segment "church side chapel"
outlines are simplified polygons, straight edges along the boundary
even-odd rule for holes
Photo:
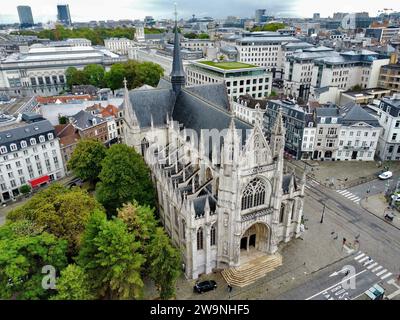
[[[283,155],[285,132],[282,115],[278,115],[269,143],[262,132],[262,114],[253,126],[235,118],[224,84],[220,83],[189,87],[185,87],[185,75],[180,54],[180,40],[175,21],[173,68],[169,80],[161,79],[157,88],[128,90],[125,83],[124,114],[124,142],[143,155],[152,172],[152,176],[157,192],[160,219],[173,242],[181,251],[185,274],[188,279],[197,279],[200,275],[223,269],[222,273],[229,284],[243,286],[283,263],[278,251],[278,245],[299,237],[303,208],[305,177],[298,181],[293,173],[284,175],[284,160]],[[217,133],[218,139],[210,139],[210,132]],[[245,278],[246,272],[251,275],[249,279]],[[254,265],[259,266],[255,272]]]

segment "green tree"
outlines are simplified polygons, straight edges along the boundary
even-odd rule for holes
[[[96,140],[92,139],[81,139],[72,154],[70,159],[67,165],[68,169],[72,170],[75,175],[83,180],[88,180],[93,183],[96,181],[101,170],[101,163],[104,158],[106,154],[106,147],[100,142]]]
[[[136,76],[133,83],[133,87],[139,87],[145,84],[152,86],[157,86],[158,83],[161,77],[163,76],[164,72],[163,68],[159,65],[151,62],[144,62],[139,64],[138,64],[136,68]]]
[[[130,233],[134,235],[135,239],[139,241],[143,246],[148,245],[152,235],[155,233],[157,222],[154,214],[154,210],[147,206],[139,206],[136,200],[132,203],[124,204],[122,208],[118,209],[118,218],[125,222],[127,229]]]
[[[90,300],[95,299],[95,295],[91,291],[89,280],[83,269],[77,265],[73,264],[69,264],[65,269],[61,271],[61,276],[57,280],[56,289],[58,293],[50,298],[53,300]]]
[[[50,289],[49,290],[42,288],[42,280],[44,276],[42,273],[42,268],[47,265],[53,266],[57,271],[63,269],[67,263],[66,253],[67,241],[58,239],[53,235],[46,232],[41,233],[41,229],[37,227],[31,222],[22,220],[15,223],[8,223],[0,228],[0,299],[47,299],[54,291]]]
[[[141,267],[145,259],[138,251],[141,246],[129,233],[126,225],[122,220],[115,218],[111,220],[107,220],[105,214],[96,210],[88,222],[83,239],[82,246],[77,261],[87,275],[94,291],[98,293],[98,298],[117,299],[137,299],[142,297],[143,282],[140,273]]]
[[[148,258],[150,262],[150,267],[149,274],[159,289],[161,299],[168,299],[174,297],[175,291],[176,281],[181,271],[181,260],[179,251],[171,245],[170,240],[162,228],[157,228],[153,238],[148,248]]]
[[[101,87],[104,85],[104,81],[105,71],[103,67],[103,66],[95,64],[91,64],[84,67],[83,72],[84,72],[89,84],[90,84],[97,87]]]
[[[89,83],[89,81],[84,71],[76,69],[75,67],[68,67],[65,73],[66,77],[66,81],[67,85],[71,91],[73,85],[84,85]]]
[[[31,191],[31,187],[30,186],[25,184],[26,185],[22,185],[20,188],[20,192],[25,195],[26,194],[27,194]]]
[[[67,124],[68,120],[69,119],[65,116],[60,116],[58,120],[59,120],[59,124]]]
[[[86,224],[90,216],[94,209],[102,209],[101,205],[92,197],[87,194],[87,192],[79,188],[73,188],[70,190],[56,183],[54,183],[47,188],[39,192],[23,205],[18,207],[7,214],[7,220],[13,222],[23,220],[27,220],[35,224],[39,227],[57,237],[68,241],[69,253],[72,256],[77,253]]]
[[[102,169],[99,176],[100,181],[96,186],[96,196],[100,203],[106,208],[108,213],[112,215],[116,213],[116,209],[122,207],[123,204],[137,200],[140,205],[147,205],[154,208],[154,203],[155,195],[154,190],[150,176],[150,172],[143,159],[134,149],[123,144],[114,144],[107,150],[107,154],[102,163]]]
[[[115,90],[123,87],[123,82],[125,75],[126,77],[126,72],[123,64],[119,63],[118,63],[111,66],[110,71],[107,72],[105,76],[105,81],[107,85],[111,90]]]

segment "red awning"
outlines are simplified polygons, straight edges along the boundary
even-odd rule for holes
[[[29,180],[29,184],[30,183],[32,187],[36,187],[36,186],[40,185],[49,181],[49,177],[50,176],[46,175],[35,179]]]

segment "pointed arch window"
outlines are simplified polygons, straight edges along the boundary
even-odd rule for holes
[[[256,207],[265,204],[266,188],[265,184],[258,178],[254,178],[256,179],[251,180],[244,190],[242,197],[241,205],[241,209],[244,210],[254,207]]]
[[[202,250],[203,248],[203,229],[200,227],[197,232],[197,250]]]
[[[212,246],[216,245],[216,231],[215,224],[211,226],[210,235],[210,245]]]

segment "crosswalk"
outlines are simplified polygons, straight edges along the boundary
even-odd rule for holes
[[[337,190],[337,194],[338,193],[343,196],[349,200],[354,202],[355,203],[359,203],[361,199],[361,198],[346,190]]]
[[[387,280],[388,284],[389,283],[393,280],[393,278],[387,279],[392,276],[393,276],[393,274],[385,268],[382,266],[376,261],[375,261],[369,256],[365,253],[364,253],[360,251],[355,255],[354,260],[362,265],[367,269],[373,273],[382,280]]]

